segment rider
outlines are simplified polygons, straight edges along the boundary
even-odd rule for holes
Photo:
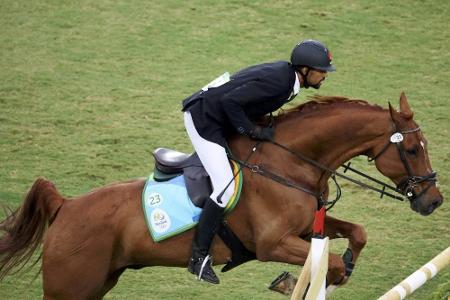
[[[304,40],[295,46],[292,52],[290,62],[280,61],[252,66],[233,74],[230,79],[223,75],[222,82],[204,88],[187,98],[183,102],[184,120],[186,129],[193,146],[210,177],[213,189],[210,199],[206,201],[195,234],[193,242],[192,257],[189,262],[188,270],[202,280],[212,283],[219,283],[219,279],[213,271],[209,250],[214,236],[222,220],[224,209],[234,192],[233,175],[227,155],[227,137],[236,132],[257,140],[270,140],[273,136],[274,132],[273,128],[254,125],[251,121],[279,109],[282,105],[290,101],[298,94],[301,87],[307,88],[312,87],[318,89],[327,76],[327,72],[335,71],[331,54],[324,44],[315,40]]]

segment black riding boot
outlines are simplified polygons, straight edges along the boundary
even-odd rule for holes
[[[209,254],[210,247],[215,234],[219,227],[223,217],[224,208],[220,207],[213,200],[208,199],[205,204],[199,220],[198,226],[194,235],[193,244],[192,257],[189,262],[188,269],[191,273],[195,274],[199,280],[203,280],[212,283],[217,284],[220,282],[212,267],[211,257]]]

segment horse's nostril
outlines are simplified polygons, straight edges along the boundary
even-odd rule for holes
[[[423,215],[429,215],[434,212],[434,210],[440,206],[442,204],[443,200],[442,198],[438,198],[434,200],[426,207],[423,208],[425,209],[420,211],[420,213]]]
[[[439,207],[442,203],[443,201],[440,197],[438,200],[437,198],[434,202],[433,200],[432,206],[435,208]]]
[[[438,199],[434,200],[428,208],[428,214],[430,214],[437,208],[441,205],[443,201],[441,200],[443,199]]]

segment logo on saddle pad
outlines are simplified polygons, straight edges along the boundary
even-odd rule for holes
[[[164,210],[160,209],[156,209],[152,211],[150,218],[153,228],[157,233],[163,233],[167,231],[170,228],[171,224],[171,220],[169,216]]]

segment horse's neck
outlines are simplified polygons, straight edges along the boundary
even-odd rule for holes
[[[386,111],[372,111],[365,109],[360,110],[355,109],[346,111],[337,111],[321,117],[293,120],[284,124],[280,124],[279,129],[281,132],[286,131],[281,136],[281,143],[287,144],[293,149],[335,170],[346,161],[354,157],[365,153],[374,146],[375,138],[381,135],[388,127],[388,115]],[[322,173],[319,169],[316,174]]]

